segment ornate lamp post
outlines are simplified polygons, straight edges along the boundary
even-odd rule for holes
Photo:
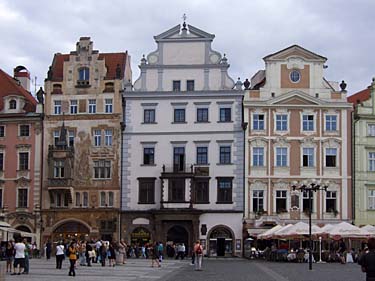
[[[296,181],[293,182],[292,185],[293,190],[298,190],[302,192],[306,192],[308,196],[309,206],[309,270],[312,270],[312,250],[313,246],[312,241],[312,221],[311,217],[312,213],[312,204],[313,192],[318,192],[316,191],[324,190],[326,193],[328,186],[329,182],[327,181],[323,183],[314,179],[311,179],[310,182],[306,180],[299,183]]]

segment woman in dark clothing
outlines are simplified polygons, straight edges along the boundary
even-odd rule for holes
[[[109,244],[108,252],[109,266],[111,266],[115,267],[116,261],[116,257],[115,250],[112,243]]]
[[[12,266],[15,254],[15,251],[12,242],[7,242],[7,246],[5,251],[6,267],[6,272],[12,272]]]
[[[105,266],[105,261],[107,257],[107,249],[106,244],[107,243],[103,242],[99,249],[99,252],[101,261],[101,265],[104,266]]]

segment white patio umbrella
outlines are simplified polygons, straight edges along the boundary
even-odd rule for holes
[[[370,225],[366,225],[366,226],[361,227],[361,229],[369,232],[373,235],[375,235],[375,226]]]
[[[346,222],[342,222],[340,223],[335,225],[334,224],[332,228],[328,229],[328,233],[330,238],[332,238],[336,240],[343,238],[366,238],[372,235],[371,234],[370,232],[366,230],[353,225]]]
[[[280,238],[286,238],[291,239],[302,238],[307,235],[309,235],[309,224],[303,222],[299,222],[287,228],[282,229],[276,232],[275,235]],[[313,224],[312,227],[311,231],[312,235],[319,235],[321,232],[321,228],[316,225]]]
[[[279,230],[284,226],[281,225],[277,225],[273,227],[274,228],[269,229],[262,233],[257,236],[258,239],[268,239],[272,237],[273,233],[274,233]]]

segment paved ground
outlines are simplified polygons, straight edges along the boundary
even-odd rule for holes
[[[194,271],[194,267],[190,265],[188,260],[181,261],[171,260],[164,260],[161,268],[151,268],[149,260],[137,259],[129,259],[127,265],[123,266],[117,266],[113,268],[107,267],[104,268],[96,264],[92,268],[84,267],[78,267],[77,274],[75,278],[68,276],[68,262],[64,261],[63,270],[56,270],[55,265],[53,260],[47,261],[44,259],[31,260],[31,273],[27,275],[14,276],[6,275],[5,280],[56,281],[63,280],[108,281],[115,280],[136,281],[147,280],[162,281],[230,281],[234,280],[239,281],[251,280],[260,281],[365,281],[365,275],[360,271],[360,267],[356,264],[313,264],[313,270],[309,272],[307,264],[285,263],[279,263],[260,261],[252,261],[241,259],[204,259],[203,263],[203,271]]]

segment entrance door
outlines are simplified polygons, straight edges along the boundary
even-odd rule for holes
[[[178,245],[183,243],[185,245],[185,249],[186,253],[189,253],[188,244],[189,246],[189,237],[188,233],[184,227],[177,225],[175,225],[168,230],[167,235],[167,243],[171,243],[177,246]],[[172,250],[173,249],[168,247],[167,250],[168,256],[173,256]]]
[[[217,256],[225,256],[225,238],[217,238]]]

